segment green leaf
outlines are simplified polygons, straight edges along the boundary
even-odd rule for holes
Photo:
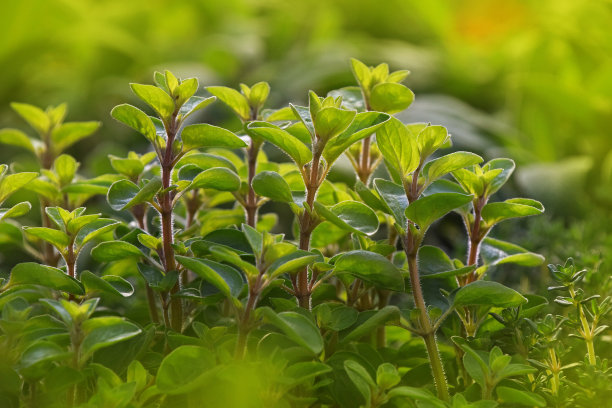
[[[188,189],[208,188],[222,191],[236,191],[240,189],[240,178],[232,171],[223,167],[218,167],[205,170],[198,174],[193,180]]]
[[[440,400],[430,392],[428,390],[420,388],[405,386],[400,386],[395,388],[394,388],[387,393],[389,399],[398,397],[405,398],[409,398],[413,400],[427,402],[425,403],[429,405],[422,405],[424,406],[436,408],[446,408],[448,407],[444,402]]]
[[[370,108],[375,111],[386,112],[384,113],[392,114],[403,111],[411,105],[414,100],[414,93],[409,89],[403,85],[396,83],[383,83],[374,86],[371,91],[369,102]]]
[[[230,287],[226,281],[213,269],[201,260],[182,256],[176,256],[177,261],[188,269],[195,273],[214,286],[225,296],[228,298],[232,298]]]
[[[418,256],[419,272],[422,279],[434,279],[452,277],[466,274],[475,270],[476,266],[475,265],[457,268],[443,250],[434,246],[424,245],[418,249]]]
[[[55,247],[62,252],[67,248],[70,243],[70,238],[67,234],[62,231],[57,230],[43,227],[24,227],[24,230],[28,236],[34,237],[45,241],[51,244]]]
[[[342,105],[345,109],[354,110],[358,112],[365,112],[365,105],[362,92],[360,88],[355,86],[350,86],[330,91],[327,95],[335,98],[342,97]]]
[[[320,255],[311,252],[300,250],[296,250],[296,251],[276,259],[267,270],[267,272],[271,279],[281,275],[280,274],[297,272],[310,265],[320,259]]]
[[[121,277],[112,275],[106,275],[102,277],[98,277],[98,276],[89,271],[83,271],[80,276],[81,283],[83,284],[87,293],[91,295],[101,293],[109,294],[126,297],[130,296],[134,293],[134,289],[130,282]]]
[[[91,254],[94,260],[101,262],[110,262],[130,258],[137,258],[142,257],[142,253],[136,246],[124,241],[107,241],[99,244],[91,250]]]
[[[255,266],[248,262],[244,260],[237,254],[231,250],[225,247],[214,245],[209,248],[210,252],[217,258],[223,261],[234,265],[238,267],[244,271],[248,275],[256,276],[259,275],[259,270]]]
[[[390,117],[387,115],[376,112],[363,112],[357,114],[354,118],[349,127],[336,137],[330,140],[325,146],[322,155],[327,162],[328,167],[332,165],[343,152],[355,143],[371,135],[379,129]]]
[[[371,405],[371,392],[376,389],[376,385],[366,369],[357,362],[353,360],[346,360],[344,363],[344,368],[348,376],[359,392],[364,398],[366,402],[365,408],[369,408]]]
[[[197,78],[189,78],[184,80],[180,84],[176,89],[175,93],[177,97],[176,105],[181,106],[191,98],[196,92],[199,86]]]
[[[113,219],[98,219],[90,223],[80,229],[75,238],[75,242],[77,246],[77,250],[80,250],[84,245],[103,234],[108,232],[119,226],[120,222]]]
[[[246,147],[246,143],[233,133],[226,129],[208,124],[193,124],[185,127],[181,133],[181,138],[183,142],[183,150],[188,151],[194,149],[208,147],[223,147],[231,149]]]
[[[171,395],[184,394],[198,389],[204,384],[209,383],[218,374],[218,370],[214,370],[216,359],[214,354],[206,348],[190,345],[179,346],[164,358],[159,367],[156,379],[156,386],[162,393]]]
[[[450,137],[446,128],[442,126],[434,125],[428,125],[422,130],[420,132],[417,137],[417,143],[419,147],[421,161],[423,161],[438,149],[447,143]]]
[[[362,203],[355,201],[342,201],[329,209],[317,201],[313,204],[317,214],[341,228],[346,229],[359,234],[374,234],[378,229],[379,225],[378,218],[372,209]]]
[[[186,155],[177,163],[176,168],[180,168],[186,165],[191,164],[196,166],[203,170],[215,167],[225,167],[237,173],[236,167],[231,161],[223,157],[217,155],[206,153],[195,153]]]
[[[395,265],[382,255],[364,250],[354,250],[346,253],[340,256],[336,261],[334,265],[334,274],[344,273],[348,273],[373,285],[378,288],[400,292],[404,292],[404,281],[401,272]]]
[[[14,174],[6,175],[3,177],[0,176],[0,204],[2,204],[8,197],[21,188],[25,186],[38,176],[38,173],[30,172],[23,172]]]
[[[427,180],[426,185],[430,184],[434,181],[443,176],[456,170],[482,162],[482,158],[474,153],[462,151],[457,151],[431,161],[426,164],[423,170],[423,173]]]
[[[289,185],[285,179],[276,172],[268,171],[262,171],[255,176],[252,181],[252,188],[258,195],[269,198],[275,201],[286,202],[293,202],[293,199]]]
[[[54,129],[51,138],[56,153],[62,152],[64,150],[80,140],[93,134],[101,126],[100,122],[91,121],[87,122],[71,122],[65,123]]]
[[[382,179],[374,179],[374,185],[382,200],[387,207],[388,208],[387,213],[393,215],[394,218],[398,226],[403,230],[406,228],[407,220],[405,213],[408,206],[408,199],[404,190],[401,186],[390,181]]]
[[[63,360],[67,360],[72,354],[64,348],[50,341],[39,340],[28,346],[20,357],[19,365],[20,373],[27,379],[37,379],[44,376],[44,375],[49,369],[48,363],[55,362],[59,362]]]
[[[183,120],[190,116],[194,113],[204,108],[214,102],[218,98],[214,97],[215,96],[206,98],[197,96],[192,96],[182,105],[179,111],[179,117]]]
[[[530,252],[520,246],[488,237],[483,240],[480,249],[480,253],[485,265],[489,265],[489,266],[501,264],[512,263],[524,266],[539,266],[544,262],[544,258],[542,255]]]
[[[26,262],[19,264],[12,269],[8,285],[11,286],[24,285],[28,284],[45,286],[53,289],[63,291],[77,295],[84,295],[85,293],[81,284],[75,279],[69,276],[59,269],[31,262]]]
[[[511,199],[504,202],[495,202],[486,204],[482,210],[482,217],[487,224],[491,226],[495,224],[508,219],[542,214],[541,213],[545,210],[541,203],[535,200],[523,199]]]
[[[367,92],[369,92],[371,81],[372,74],[368,66],[363,63],[355,58],[351,58],[351,67],[354,75],[361,87]]]
[[[312,160],[312,153],[309,148],[295,137],[286,131],[265,122],[253,122],[248,126],[249,132],[277,146],[286,153],[301,167]]]
[[[152,179],[140,189],[137,185],[128,180],[121,180],[113,183],[108,191],[107,200],[111,208],[118,211],[128,209],[136,205],[148,202],[153,199],[153,198],[162,187],[162,183],[160,177],[156,177]]]
[[[357,180],[354,187],[355,191],[359,196],[365,204],[374,210],[383,212],[387,213],[389,211],[387,207],[377,194],[376,194],[362,182],[359,180]]]
[[[393,117],[377,130],[376,140],[380,150],[387,163],[391,166],[403,177],[417,169],[420,160],[419,155],[419,151],[416,138],[399,119]]]
[[[505,184],[512,174],[515,168],[515,164],[513,160],[504,158],[497,159],[490,160],[486,165],[489,170],[501,169],[501,173],[498,174],[489,184],[487,191],[487,195],[491,195],[498,191],[501,187]]]
[[[33,153],[36,153],[36,149],[34,143],[39,141],[32,140],[24,133],[22,131],[15,129],[0,129],[0,143],[3,144],[10,145],[23,148]]]
[[[95,351],[112,345],[129,339],[141,333],[141,329],[136,325],[118,317],[109,317],[102,317],[92,318],[83,322],[82,327],[85,337],[81,345],[82,361],[87,360]]]
[[[316,133],[311,113],[312,108],[310,108],[289,104],[289,105],[295,116],[295,117],[299,119],[304,126],[304,127],[308,132],[310,139],[314,140]],[[320,103],[318,98],[315,93],[311,91],[309,92],[310,102],[311,105],[316,104],[317,108],[320,108]]]
[[[398,320],[400,315],[399,310],[396,306],[386,306],[381,309],[376,311],[362,312],[355,324],[345,331],[341,337],[341,344],[345,344],[354,340],[358,340],[368,334],[373,332],[377,328],[392,320]]]
[[[28,213],[31,209],[31,204],[28,202],[21,202],[9,208],[0,209],[0,221],[6,219],[19,217]]]
[[[55,159],[53,167],[58,176],[59,181],[61,186],[63,186],[71,183],[75,176],[78,168],[79,164],[71,155],[63,154]]]
[[[270,91],[270,85],[266,82],[258,82],[251,87],[250,92],[248,97],[249,103],[251,106],[258,110],[264,105],[269,95]]]
[[[278,314],[268,307],[262,308],[264,315],[272,324],[278,328],[288,337],[292,340],[308,349],[314,354],[319,354],[323,349],[323,340],[319,330],[313,322],[303,315],[299,313],[290,311],[278,313]]]
[[[151,118],[138,108],[128,104],[123,104],[117,106],[112,109],[111,114],[112,117],[130,127],[143,135],[146,139],[155,144],[156,138],[156,129]]]
[[[341,109],[334,107],[328,107],[320,110],[317,114],[314,120],[314,125],[316,134],[322,141],[326,142],[338,135],[347,129],[355,117],[356,113],[355,111],[350,111]]]
[[[417,224],[420,228],[423,235],[431,224],[449,212],[472,201],[472,196],[456,193],[438,193],[423,197],[409,204],[405,212],[406,217]]]
[[[10,104],[13,110],[14,110],[35,130],[41,135],[47,133],[51,125],[51,122],[48,115],[44,111],[37,107],[29,104],[14,102]]]
[[[136,158],[122,158],[111,155],[109,156],[111,165],[115,171],[133,180],[137,179],[144,170],[145,164],[140,160]]]
[[[222,86],[208,86],[206,90],[230,107],[244,122],[250,119],[251,111],[247,98],[239,92],[234,89]]]
[[[454,304],[456,307],[472,305],[481,305],[493,307],[501,307],[505,308],[518,306],[527,302],[526,298],[516,291],[497,282],[480,280],[471,283],[459,289],[454,298]]]
[[[164,121],[170,119],[175,109],[175,104],[171,96],[163,90],[155,86],[131,83],[130,85],[134,93],[141,99],[155,110]]]
[[[499,386],[495,388],[498,398],[504,402],[514,404],[518,404],[527,406],[532,407],[544,407],[547,405],[545,399],[541,396],[532,392],[525,391],[517,389],[504,386]]]

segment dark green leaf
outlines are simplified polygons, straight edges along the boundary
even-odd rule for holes
[[[354,250],[341,255],[334,265],[334,273],[338,274],[343,273],[348,273],[373,285],[378,288],[402,292],[404,291],[404,281],[401,273],[399,269],[385,257],[379,254],[362,250]]]
[[[456,294],[454,298],[454,303],[455,307],[473,305],[483,305],[493,307],[515,307],[527,302],[526,298],[516,291],[497,282],[480,280],[471,283],[461,288]]]

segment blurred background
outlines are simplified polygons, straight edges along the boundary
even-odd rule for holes
[[[145,151],[145,140],[111,120],[109,113],[113,106],[127,101],[142,107],[129,90],[129,82],[151,83],[154,70],[169,69],[181,76],[198,76],[202,85],[235,85],[266,80],[273,86],[269,107],[282,107],[289,101],[304,103],[308,88],[322,94],[334,88],[354,84],[348,61],[353,56],[371,65],[387,61],[393,69],[409,69],[412,73],[405,83],[416,93],[416,102],[401,117],[408,121],[426,121],[447,126],[454,137],[456,147],[476,151],[488,159],[501,156],[514,158],[519,166],[513,180],[518,193],[545,201],[548,216],[524,223],[524,240],[535,250],[558,246],[560,258],[578,253],[600,254],[612,245],[607,233],[612,205],[612,9],[611,0],[427,0],[328,0],[319,2],[282,0],[171,1],[167,0],[23,0],[3,3],[0,18],[0,127],[28,128],[9,107],[11,100],[44,106],[69,103],[68,120],[101,120],[104,126],[93,136],[75,145],[70,152],[81,159],[85,174],[94,175],[110,170],[107,153],[124,154],[128,150]],[[232,126],[238,125],[222,104],[216,104],[197,120]],[[11,147],[1,146],[1,162],[30,161],[34,158]]]

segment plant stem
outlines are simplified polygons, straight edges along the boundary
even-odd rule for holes
[[[238,328],[238,338],[236,347],[235,356],[238,359],[243,359],[246,351],[248,335],[251,329],[250,322],[251,314],[255,307],[261,290],[261,286],[263,275],[261,272],[257,278],[255,283],[249,290],[249,296],[242,316]]]
[[[361,181],[366,185],[367,185],[370,175],[370,154],[371,136],[367,136],[369,137],[364,138],[362,142],[361,157],[360,156],[359,166],[357,169],[358,176]]]
[[[251,144],[247,150],[248,172],[248,193],[247,193],[245,210],[248,225],[254,228],[256,227],[258,206],[257,205],[257,198],[252,186],[252,181],[255,176],[257,162],[257,158],[260,147],[260,145],[251,140]]]
[[[173,209],[171,191],[166,191],[161,195],[160,200],[162,232],[162,243],[164,258],[164,265],[166,274],[176,270],[176,264],[174,250],[172,246],[173,242]],[[170,187],[174,159],[172,149],[178,126],[176,122],[176,112],[173,116],[171,124],[166,130],[167,136],[167,143],[161,167],[162,173],[162,189],[166,189]],[[182,332],[182,318],[183,320],[182,302],[180,298],[175,297],[170,299],[171,323],[172,329],[178,332]],[[171,290],[171,294],[177,293],[181,287],[178,281]]]
[[[450,399],[447,382],[444,371],[435,336],[435,332],[432,326],[427,310],[421,286],[420,281],[416,257],[418,247],[415,243],[411,233],[408,232],[404,246],[408,259],[409,271],[412,290],[415,303],[420,313],[420,323],[422,331],[422,335],[427,351],[437,392],[439,398],[445,401],[449,401]]]
[[[312,212],[314,211],[313,206],[319,186],[319,167],[321,155],[321,151],[315,150],[311,164],[310,171],[305,178],[306,189],[307,191],[306,203],[309,207],[304,212],[300,218],[300,235],[299,248],[306,251],[310,250],[310,243],[312,232],[316,225],[316,220]],[[294,288],[300,307],[310,310],[311,306],[311,291],[308,276],[308,269],[306,267],[298,272],[296,282],[295,288]]]

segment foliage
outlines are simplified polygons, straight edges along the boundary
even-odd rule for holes
[[[112,117],[143,137],[150,151],[108,156],[113,173],[87,179],[79,174],[79,163],[63,149],[90,134],[97,125],[64,137],[52,137],[61,126],[65,107],[43,110],[23,104],[13,106],[40,135],[43,144],[24,135],[0,141],[25,149],[39,158],[39,172],[11,172],[3,164],[0,182],[0,203],[20,188],[34,193],[41,208],[41,225],[22,226],[13,220],[0,224],[5,240],[31,258],[16,265],[0,284],[0,352],[7,358],[0,365],[2,406],[75,407],[203,406],[278,407],[425,407],[566,406],[567,402],[584,407],[606,393],[604,380],[599,396],[584,386],[595,378],[610,378],[607,360],[597,353],[595,342],[605,330],[611,301],[585,295],[578,285],[585,274],[570,262],[550,268],[562,294],[554,301],[573,308],[577,317],[542,316],[547,299],[521,292],[491,279],[497,268],[539,267],[545,258],[522,247],[490,236],[501,222],[543,213],[542,203],[525,197],[494,201],[516,167],[512,159],[485,160],[468,151],[439,152],[453,145],[447,128],[429,123],[403,123],[396,115],[411,105],[415,94],[401,83],[408,71],[390,72],[387,63],[372,68],[357,60],[350,61],[358,87],[340,88],[323,97],[310,90],[307,107],[293,103],[279,109],[265,108],[271,93],[267,82],[240,86],[240,91],[218,85],[201,89],[197,78],[179,78],[169,71],[154,73],[154,84],[130,84],[145,109],[122,103],[111,110]],[[466,228],[464,243],[468,249],[466,259],[452,258],[431,236],[445,237],[439,221],[451,212]],[[195,113],[209,107],[218,98],[243,124],[236,132],[208,123],[194,123]],[[586,344],[587,360],[570,362],[559,339],[562,330],[574,330]],[[336,183],[328,177],[334,164],[345,158],[354,166],[355,184]],[[3,218],[22,217],[32,208],[26,200],[2,211]],[[96,214],[84,204],[103,195],[108,206]],[[292,215],[290,222],[268,210],[275,206]],[[288,161],[270,161],[267,155],[281,151]],[[564,384],[578,391],[573,399],[566,399]],[[292,236],[278,232],[284,222],[291,224]]]

